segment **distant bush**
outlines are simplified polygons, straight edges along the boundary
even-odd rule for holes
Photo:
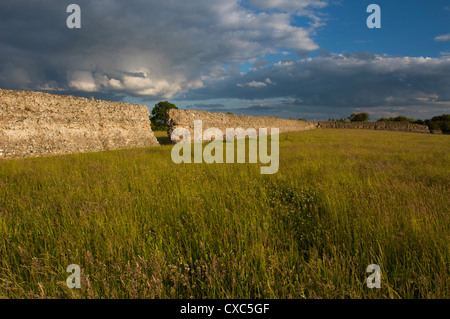
[[[434,117],[430,120],[426,120],[424,121],[427,126],[428,126],[430,130],[440,130],[445,134],[450,134],[450,114],[443,114],[445,115],[437,116]]]
[[[385,118],[383,117],[377,120],[379,122],[407,122],[412,123],[416,121],[417,120],[409,118],[402,116],[399,116],[395,117]]]
[[[347,118],[351,121],[349,122],[367,122],[369,119],[369,114],[367,113],[353,113],[352,115]]]
[[[348,120],[343,118],[337,119],[333,118],[329,118],[328,121],[331,122],[340,122],[347,123],[348,121]]]
[[[438,130],[442,131],[442,133],[446,134],[450,134],[450,114],[445,114],[440,116],[436,116],[431,119],[425,120],[408,118],[403,116],[401,116],[386,118],[383,117],[377,120],[379,122],[406,122],[410,123],[415,124],[427,125],[430,130]]]

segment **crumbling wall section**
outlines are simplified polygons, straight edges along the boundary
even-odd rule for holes
[[[253,116],[229,114],[190,110],[169,109],[167,113],[168,134],[174,144],[178,141],[172,134],[175,129],[179,127],[188,129],[193,140],[194,134],[194,121],[198,120],[202,120],[202,133],[209,128],[216,128],[225,133],[227,128],[241,128],[245,130],[249,128],[255,128],[258,134],[260,128],[267,128],[270,135],[270,128],[278,128],[280,133],[295,131],[300,131],[311,130],[317,128],[317,122],[302,121],[282,119],[274,117],[257,117]]]
[[[202,111],[188,110],[170,109],[167,113],[168,134],[173,144],[179,140],[172,134],[176,128],[184,128],[188,129],[191,135],[191,140],[193,140],[194,134],[194,121],[198,120],[202,120],[202,133],[209,128],[217,128],[225,133],[227,128],[244,128],[242,129],[254,128],[258,130],[261,128],[278,128],[280,133],[295,131],[301,131],[310,130],[318,128],[327,129],[358,129],[381,130],[422,133],[430,133],[429,127],[425,125],[406,123],[408,122],[330,122],[332,121],[318,122],[282,119],[275,117],[260,117],[241,115],[217,113]]]
[[[28,91],[17,91],[0,89],[0,158],[29,157],[75,153],[80,153],[129,148],[155,146],[159,145],[150,127],[149,112],[147,106],[115,102],[110,102],[90,99]]]
[[[329,128],[359,129],[385,130],[394,131],[410,132],[421,133],[430,133],[428,126],[424,125],[417,124],[413,124],[406,122],[396,122],[392,121],[380,122],[332,122],[329,121],[325,122],[319,122],[317,127],[326,129]]]

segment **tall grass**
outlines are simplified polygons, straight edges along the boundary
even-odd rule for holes
[[[450,298],[449,267],[450,242],[449,199],[450,137],[444,136],[361,130],[316,130],[307,132],[289,133],[280,136],[280,169],[276,175],[260,175],[260,164],[174,164],[171,159],[171,146],[41,158],[0,161],[0,297],[5,298]],[[82,288],[70,290],[66,284],[66,266],[77,263],[82,268]],[[366,269],[371,263],[381,266],[381,289],[370,289],[365,285]]]

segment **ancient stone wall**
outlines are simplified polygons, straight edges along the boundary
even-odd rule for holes
[[[146,106],[81,98],[28,91],[16,91],[0,89],[0,158],[28,157],[74,153],[79,153],[128,148],[154,146],[159,145],[150,127],[149,111]]]
[[[406,122],[351,122],[331,122],[319,122],[318,125],[319,128],[334,128],[357,129],[368,129],[379,130],[400,131],[407,132],[426,133],[430,133],[428,126],[424,125],[417,124],[413,124]]]
[[[383,130],[422,133],[430,133],[428,126],[403,122],[314,122],[282,119],[274,117],[259,117],[219,113],[215,113],[202,111],[170,109],[166,114],[169,127],[168,134],[174,144],[179,140],[171,134],[178,127],[189,129],[192,141],[194,134],[194,120],[202,120],[202,133],[209,128],[217,128],[224,132],[229,128],[253,128],[257,129],[262,128],[279,128],[280,133],[295,131],[301,131],[321,128],[325,129],[330,128],[361,129]]]
[[[260,117],[209,112],[189,110],[170,109],[167,113],[167,122],[169,127],[168,134],[174,144],[178,140],[172,134],[175,129],[179,127],[188,129],[190,132],[192,140],[194,136],[194,120],[202,120],[202,133],[209,128],[216,128],[225,133],[227,128],[241,128],[245,130],[249,128],[255,128],[258,134],[260,128],[267,128],[270,135],[270,128],[278,128],[280,133],[295,131],[300,131],[309,130],[317,128],[317,122],[313,122],[293,120],[282,119],[274,117]]]

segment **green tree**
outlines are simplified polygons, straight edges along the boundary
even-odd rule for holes
[[[398,117],[393,117],[387,118],[381,117],[383,118],[378,119],[378,122],[407,122],[412,123],[417,120],[409,118],[402,116],[396,116]]]
[[[430,120],[425,120],[425,124],[429,127],[430,130],[440,130],[445,134],[450,134],[450,114],[442,114],[444,115],[434,117]]]
[[[367,113],[353,113],[352,115],[347,118],[351,121],[349,122],[367,122],[369,119],[369,114]]]
[[[172,109],[177,109],[179,108],[175,105],[167,101],[163,101],[156,104],[151,113],[150,119],[151,121],[151,127],[153,131],[163,131],[168,129],[168,126],[166,120],[166,114],[167,110]]]

